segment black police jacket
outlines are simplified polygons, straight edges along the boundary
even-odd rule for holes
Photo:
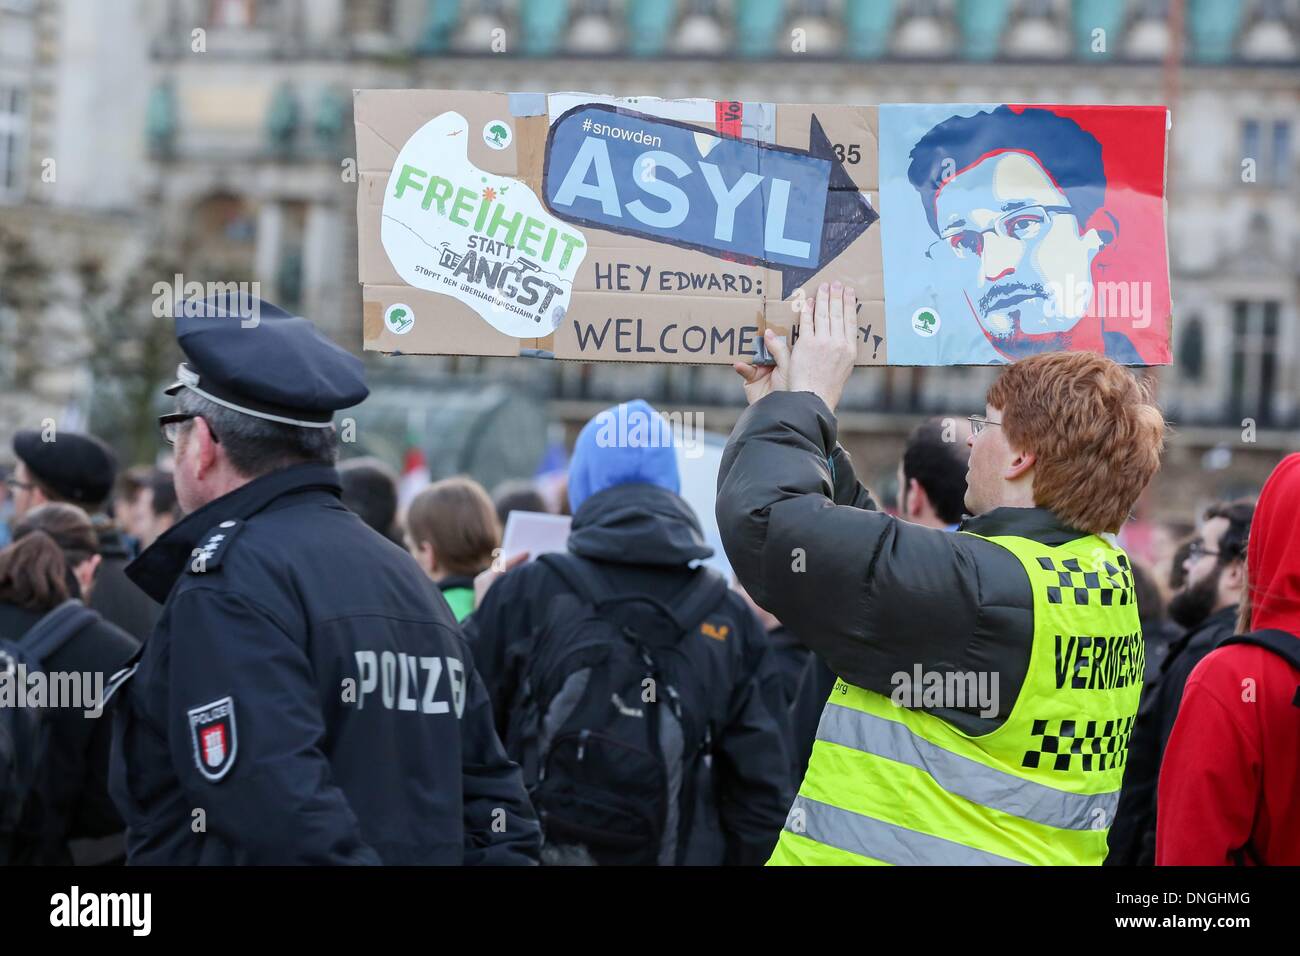
[[[414,560],[341,505],[338,472],[326,465],[297,465],[263,476],[187,516],[137,559],[127,573],[156,600],[166,602],[158,626],[142,650],[134,672],[114,695],[115,725],[110,790],[128,826],[128,862],[149,864],[528,863],[537,859],[541,836],[517,767],[508,761],[494,729],[488,698],[453,617]]]
[[[740,595],[727,590],[693,635],[685,638],[698,682],[679,687],[687,705],[715,726],[711,773],[697,783],[697,798],[685,861],[689,864],[757,864],[766,861],[784,823],[793,791],[783,727],[784,706],[780,693],[780,678],[767,633]],[[567,549],[596,563],[616,593],[645,594],[667,602],[680,593],[692,574],[689,564],[712,553],[688,504],[676,494],[646,483],[613,486],[589,497],[574,515]],[[505,730],[534,634],[544,624],[551,600],[570,588],[546,563],[532,561],[511,570],[489,590],[480,607],[463,624],[492,698],[499,729]]]

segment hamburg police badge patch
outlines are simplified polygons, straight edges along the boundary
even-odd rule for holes
[[[237,748],[237,742],[233,698],[229,696],[188,711],[188,716],[195,759],[198,770],[209,781],[216,782],[223,778],[233,765]]]

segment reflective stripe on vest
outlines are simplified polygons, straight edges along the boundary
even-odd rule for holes
[[[876,755],[925,770],[946,791],[987,807],[1050,826],[1066,829],[1091,829],[1098,819],[1112,819],[1120,795],[1116,791],[1092,795],[1069,793],[1026,780],[949,751],[916,735],[903,724],[841,706],[832,701],[825,706],[816,738]]]
[[[844,851],[896,865],[986,865],[1019,866],[1023,863],[902,827],[896,826],[798,795],[795,799],[790,816],[798,819],[809,839]]]
[[[770,862],[840,864],[1099,864],[1106,854],[1106,837],[1116,809],[1131,727],[1140,692],[1144,658],[1128,557],[1106,538],[1087,536],[1054,548],[1023,538],[988,538],[1018,557],[1029,578],[1034,604],[1034,632],[1028,670],[1009,716],[995,731],[972,737],[930,712],[895,705],[888,697],[838,681],[824,711],[805,778]]]

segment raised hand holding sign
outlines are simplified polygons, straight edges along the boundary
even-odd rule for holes
[[[748,403],[752,404],[774,391],[810,391],[820,397],[831,411],[835,410],[854,365],[857,352],[856,290],[837,282],[820,284],[815,300],[804,300],[793,347],[770,329],[765,332],[765,343],[775,362],[775,367],[736,362],[733,367],[742,376]]]

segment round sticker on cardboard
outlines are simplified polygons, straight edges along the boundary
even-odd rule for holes
[[[501,120],[494,120],[487,123],[484,127],[482,133],[484,141],[490,148],[497,150],[504,150],[512,143],[512,132],[508,124]]]
[[[398,335],[405,334],[413,328],[414,322],[413,312],[409,306],[403,303],[394,303],[385,310],[384,319],[386,328],[391,332]]]
[[[914,332],[923,337],[931,337],[937,333],[940,327],[940,319],[936,310],[928,307],[922,307],[914,312],[911,322]]]

